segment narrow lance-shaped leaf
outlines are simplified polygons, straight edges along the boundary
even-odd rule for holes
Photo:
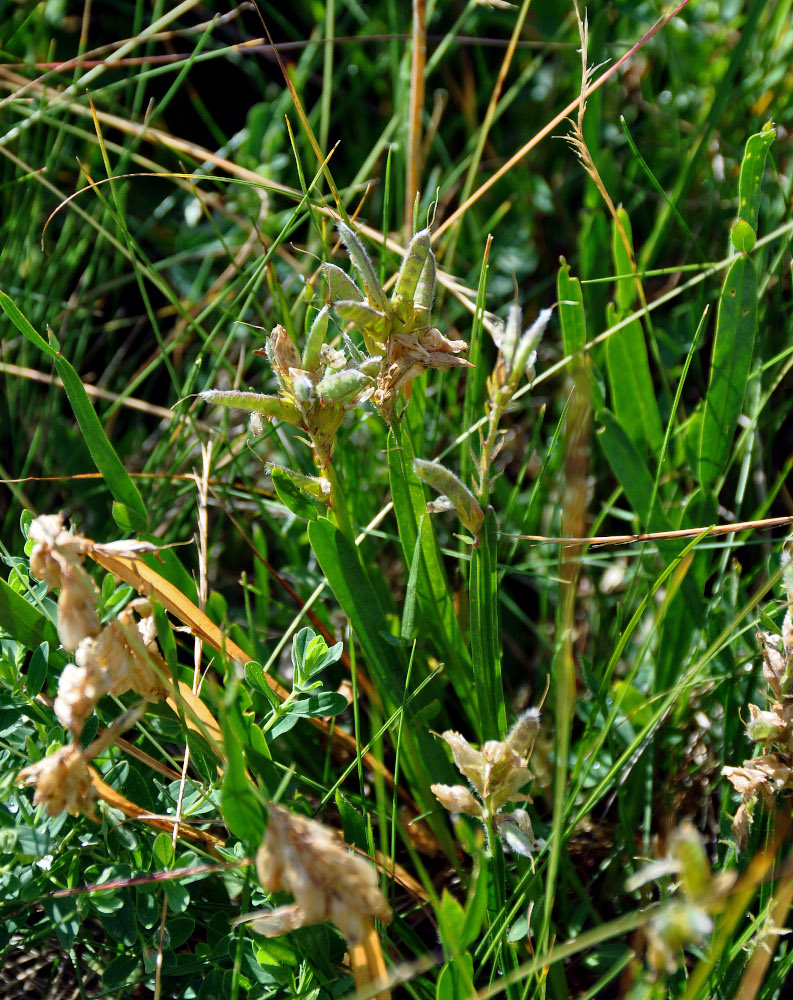
[[[393,301],[400,299],[413,301],[416,290],[429,254],[431,253],[430,233],[428,229],[424,229],[413,236],[405,252],[396,281],[393,296]]]
[[[776,136],[772,123],[768,122],[760,132],[751,136],[747,141],[741,167],[739,186],[739,199],[738,220],[730,230],[730,238],[736,249],[744,252],[752,249],[756,240],[759,209],[762,192],[762,181],[768,151]]]
[[[698,461],[698,477],[703,488],[711,486],[726,464],[743,404],[746,385],[750,370],[757,323],[757,294],[755,270],[751,258],[743,256],[736,259],[730,267],[720,296],[709,382],[702,420]]]
[[[586,342],[586,322],[583,304],[583,295],[579,280],[570,274],[570,268],[563,259],[557,275],[557,294],[559,301],[559,315],[562,331],[564,351],[566,355],[573,355],[582,350]]]
[[[353,231],[345,223],[338,221],[337,227],[352,262],[359,274],[367,296],[372,305],[386,313],[388,307],[388,299],[377,277],[370,259],[363,246]]]
[[[613,334],[606,342],[606,354],[608,379],[614,413],[635,445],[640,446],[644,443],[653,452],[659,447],[663,439],[663,433],[654,385],[652,380],[644,335],[639,320],[634,320]],[[612,304],[607,307],[607,322],[609,326],[615,326],[619,319]]]
[[[280,419],[295,426],[302,426],[302,417],[294,405],[279,397],[238,390],[206,390],[198,394],[199,398],[213,404],[265,414],[269,417]]]
[[[331,263],[323,262],[321,268],[331,293],[332,298],[336,300],[344,300],[363,301],[364,295],[349,275],[339,267]]]
[[[23,336],[37,348],[53,360],[78,423],[82,435],[97,468],[121,511],[126,510],[125,525],[137,530],[145,529],[147,524],[146,510],[137,487],[127,472],[107,436],[77,372],[68,360],[64,357],[37,332],[8,295],[0,290],[0,307]]]

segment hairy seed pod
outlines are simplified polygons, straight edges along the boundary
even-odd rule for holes
[[[303,353],[302,366],[306,371],[314,371],[319,365],[320,352],[327,334],[329,315],[328,306],[324,306],[317,315],[311,325]]]
[[[318,393],[323,402],[344,402],[357,394],[369,380],[364,374],[354,369],[346,369],[346,370],[325,375],[316,387]]]
[[[198,394],[199,397],[210,403],[227,407],[262,413],[271,418],[276,418],[298,427],[302,426],[302,418],[296,407],[290,402],[279,397],[263,394],[234,390],[207,390]]]
[[[324,277],[328,285],[332,299],[337,300],[343,300],[364,301],[364,295],[350,276],[338,266],[327,262],[322,262],[321,269]]]
[[[412,302],[426,262],[431,251],[430,233],[427,228],[414,235],[409,244],[402,261],[395,285],[392,301],[405,300]]]
[[[453,473],[440,463],[414,458],[413,463],[417,475],[434,489],[448,497],[454,505],[458,515],[463,524],[474,536],[478,536],[483,526],[484,514],[480,505],[472,493]]]
[[[333,308],[340,319],[354,323],[367,338],[381,340],[385,338],[390,328],[390,322],[387,315],[365,304],[351,301],[342,301],[334,304]]]
[[[433,306],[436,288],[436,263],[434,253],[430,247],[413,296],[414,306],[418,309],[425,310],[425,314],[428,318]]]
[[[377,277],[373,266],[363,246],[353,231],[340,220],[337,226],[352,263],[358,272],[370,303],[378,309],[387,312],[388,306],[387,297]]]

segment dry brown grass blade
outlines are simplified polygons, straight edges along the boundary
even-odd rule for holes
[[[528,541],[578,546],[583,544],[600,546],[626,544],[657,540],[690,538],[705,534],[716,536],[756,529],[766,529],[793,524],[793,515],[737,522],[733,524],[724,524],[711,527],[707,526],[656,532],[586,537],[582,536],[549,536],[502,533],[505,537]]]
[[[367,932],[362,943],[349,946],[348,953],[356,987],[360,991],[366,991],[369,996],[369,988],[377,983],[386,980],[387,972],[380,945],[379,938],[373,925],[367,920]],[[391,996],[390,990],[384,989],[379,991],[374,995],[373,1000],[390,1000]]]
[[[427,33],[426,29],[427,9],[426,0],[412,0],[412,51],[408,141],[404,214],[404,231],[406,241],[411,238],[413,226],[413,210],[414,200],[420,190],[422,166],[422,131],[426,83],[426,61]]]
[[[111,806],[120,810],[130,818],[138,820],[164,832],[171,833],[174,828],[174,820],[168,817],[154,816],[131,801],[105,783],[93,767],[89,767],[93,787],[99,796]],[[225,845],[225,841],[205,831],[196,830],[188,824],[178,823],[178,835],[200,845],[212,855],[219,857],[215,848]]]

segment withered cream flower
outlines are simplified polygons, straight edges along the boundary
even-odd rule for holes
[[[769,704],[766,710],[750,703],[746,732],[749,739],[760,744],[765,752],[759,756],[745,761],[741,767],[723,767],[722,772],[742,798],[733,821],[733,835],[738,849],[744,849],[748,843],[748,834],[756,803],[760,796],[769,808],[773,808],[779,793],[793,789],[793,674],[793,623],[791,616],[790,604],[793,599],[793,564],[788,554],[782,552],[783,576],[789,606],[784,618],[781,637],[770,632],[758,632],[757,637],[763,657],[763,676],[770,689]]]
[[[270,938],[307,925],[328,921],[336,925],[351,945],[360,944],[370,932],[373,918],[388,923],[392,916],[390,907],[379,891],[375,869],[361,857],[350,852],[332,831],[318,822],[298,815],[279,805],[271,804],[265,840],[256,855],[256,868],[261,885],[269,892],[287,891],[294,896],[295,902],[258,915],[252,923],[254,930]]]
[[[87,541],[80,536],[71,534],[63,528],[63,518],[59,515],[42,515],[30,523],[29,537],[36,542],[30,558],[31,571],[52,589],[61,589],[58,604],[58,633],[63,647],[73,652],[85,635],[98,635],[100,625],[96,612],[96,605],[98,593],[90,577],[82,567]]]
[[[75,664],[66,666],[61,674],[54,709],[59,721],[76,735],[80,734],[85,721],[105,694],[120,695],[132,689],[148,701],[163,700],[169,695],[169,689],[154,670],[154,665],[167,674],[167,668],[156,644],[156,630],[149,601],[138,599],[129,604],[114,621],[105,626],[97,636],[85,636],[76,648]],[[144,615],[136,625],[134,611]]]
[[[95,817],[95,803],[97,795],[93,787],[87,760],[79,745],[71,744],[20,771],[16,779],[27,786],[35,784],[34,805],[42,805],[50,816],[56,816],[65,810],[73,815],[83,814],[91,818]]]
[[[476,792],[476,796],[465,786],[432,785],[431,789],[443,807],[450,811],[474,816],[482,821],[489,836],[491,827],[497,831],[505,843],[516,853],[531,856],[539,843],[534,836],[528,814],[523,808],[506,814],[502,811],[508,802],[531,802],[530,797],[520,791],[532,777],[527,763],[539,729],[540,714],[538,710],[531,709],[520,717],[505,741],[486,741],[480,750],[475,750],[460,734],[453,731],[444,732],[441,737],[450,745],[455,764],[460,772],[468,779]]]

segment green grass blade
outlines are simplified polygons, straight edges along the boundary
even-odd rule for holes
[[[620,319],[625,316],[631,309],[636,298],[637,290],[635,274],[636,266],[633,253],[632,232],[630,220],[627,212],[623,208],[619,208],[617,212],[621,225],[617,225],[616,221],[612,221],[612,256],[617,277],[615,293],[617,313]]]
[[[498,618],[497,529],[495,513],[491,510],[486,513],[484,525],[476,546],[472,549],[469,582],[472,657],[482,740],[503,738],[506,731],[506,715],[501,674],[501,641]]]
[[[124,520],[122,527],[145,531],[147,524],[146,510],[139,492],[120,460],[104,431],[77,372],[58,350],[41,337],[5,292],[0,291],[0,307],[23,336],[53,360],[89,451],[118,506],[114,506],[114,515],[118,521]]]
[[[755,270],[751,259],[743,256],[736,259],[729,269],[720,297],[708,388],[704,406],[698,449],[697,474],[703,488],[710,488],[724,468],[730,455],[736,427],[741,411],[753,353],[757,322],[757,288]]]

